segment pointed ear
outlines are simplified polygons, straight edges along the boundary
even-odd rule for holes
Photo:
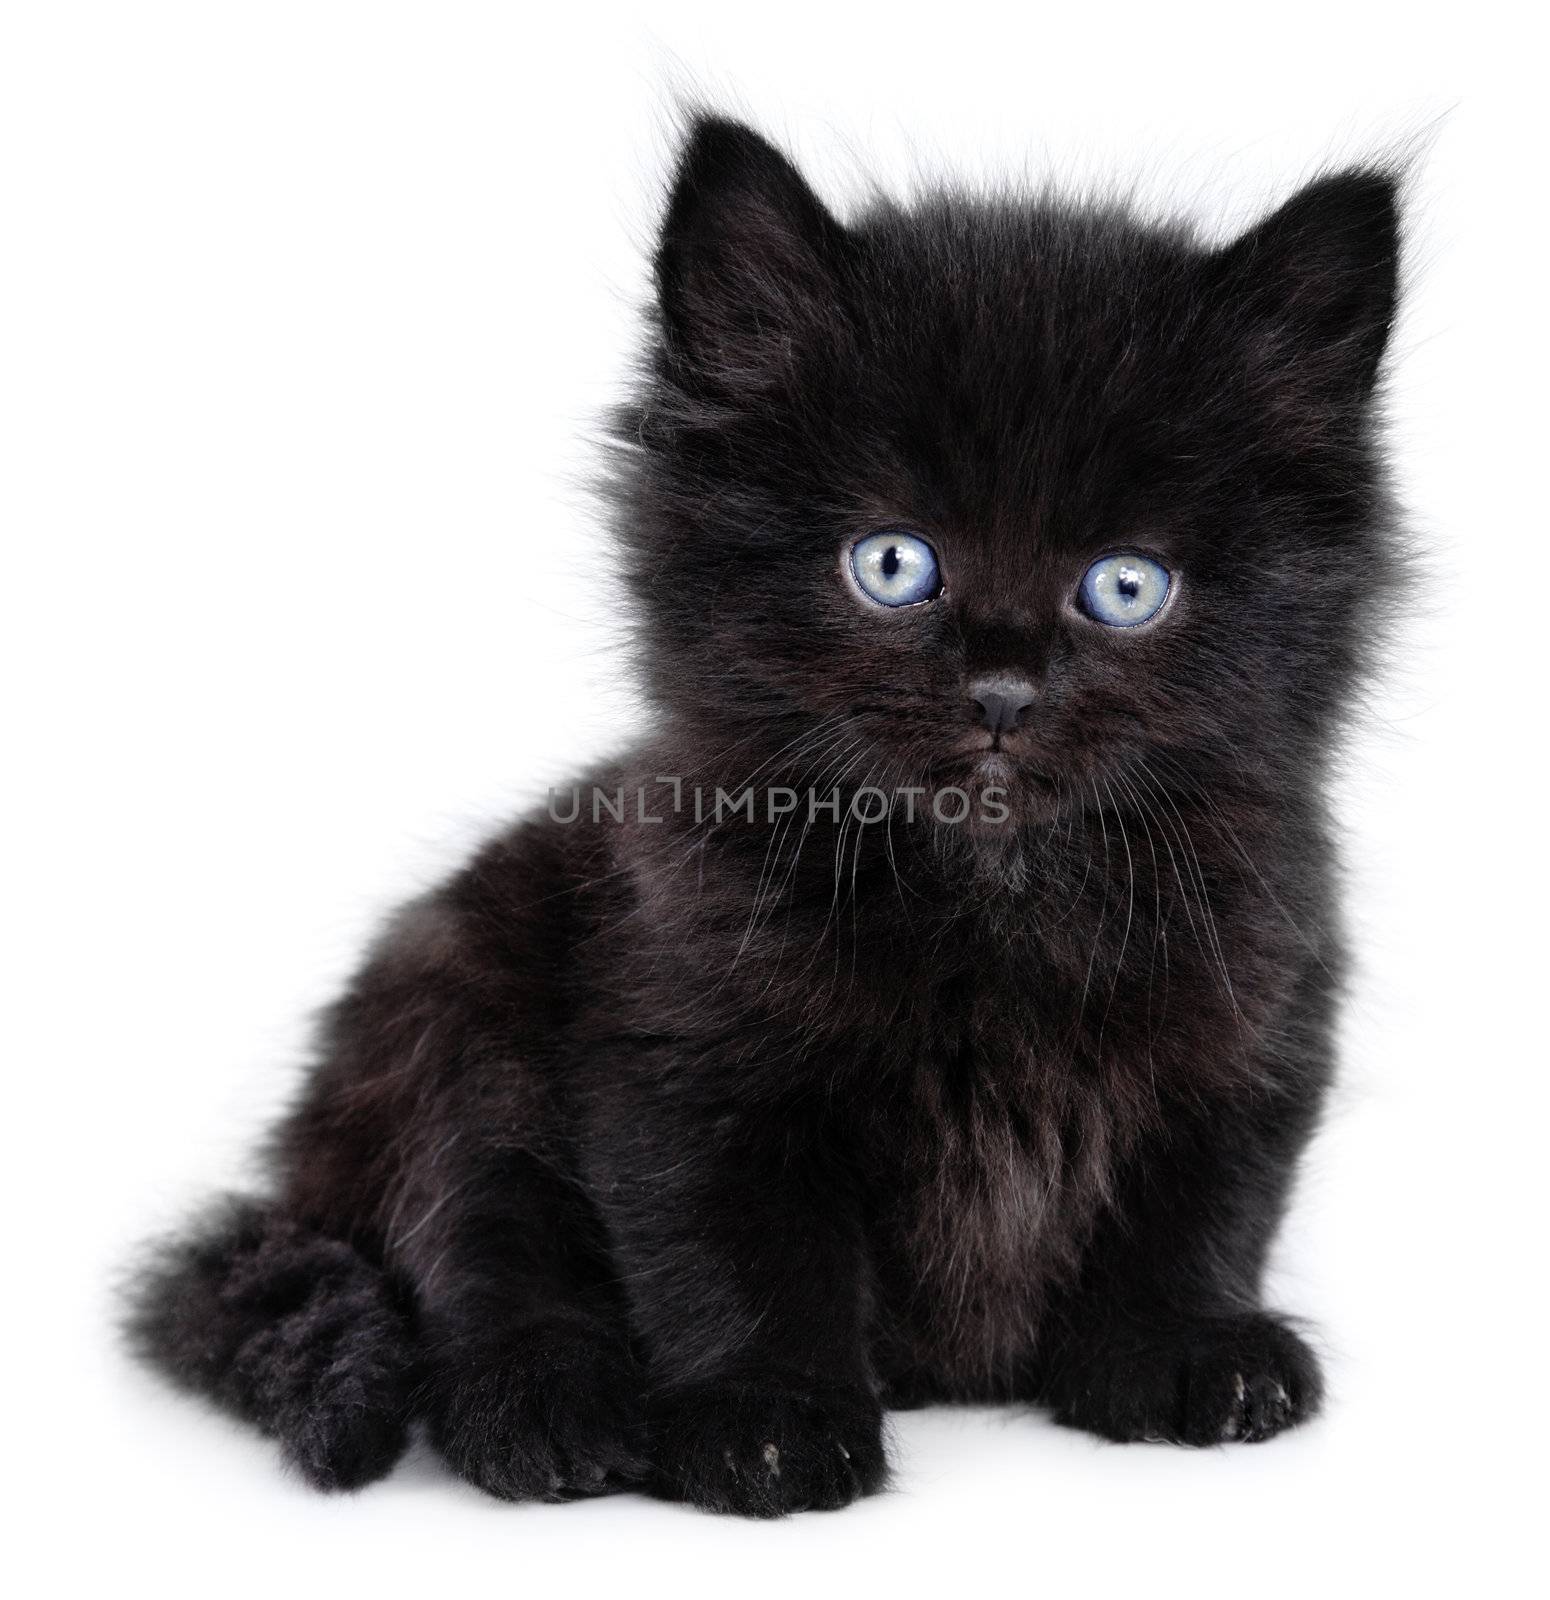
[[[739,387],[760,386],[781,369],[793,339],[840,321],[835,270],[847,237],[787,158],[749,128],[726,119],[702,116],[693,125],[678,165],[654,266],[662,318],[670,349],[703,372]]]
[[[1372,389],[1396,310],[1398,290],[1399,227],[1397,184],[1393,175],[1379,170],[1356,169],[1317,179],[1257,226],[1213,257],[1210,266],[1230,318],[1249,334],[1254,360],[1266,377],[1288,377],[1310,396],[1317,386],[1329,400],[1364,400]]]

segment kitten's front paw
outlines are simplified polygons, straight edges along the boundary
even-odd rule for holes
[[[533,1332],[498,1361],[450,1367],[434,1375],[431,1440],[454,1471],[477,1487],[502,1499],[560,1501],[606,1493],[639,1483],[645,1476],[642,1382],[633,1358],[617,1342],[560,1328]]]
[[[1118,1441],[1157,1440],[1200,1446],[1233,1440],[1262,1441],[1315,1413],[1323,1392],[1318,1362],[1306,1343],[1277,1318],[1267,1314],[1245,1314],[1109,1333],[1058,1363],[1047,1392],[1057,1421]]]
[[[800,1379],[765,1377],[690,1385],[659,1395],[652,1403],[653,1484],[659,1494],[710,1510],[762,1518],[778,1517],[794,1511],[839,1508],[881,1487],[888,1471],[882,1440],[882,1409],[874,1397],[860,1386],[816,1387]]]

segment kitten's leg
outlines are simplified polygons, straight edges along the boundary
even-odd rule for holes
[[[406,1248],[415,1261],[426,1369],[425,1405],[433,1444],[458,1474],[492,1495],[513,1500],[562,1500],[610,1492],[639,1482],[644,1475],[643,1379],[629,1345],[621,1308],[603,1281],[596,1225],[557,1173],[531,1157],[507,1152],[451,1181],[465,1184]]]
[[[557,1499],[603,1491],[639,1477],[642,1395],[617,1292],[610,1291],[598,1221],[564,1169],[567,1138],[543,1065],[552,1058],[557,935],[549,920],[556,905],[572,907],[573,867],[550,834],[528,827],[490,849],[463,878],[400,914],[329,1019],[322,1058],[301,1102],[279,1133],[277,1155],[288,1205],[344,1234],[367,1233],[396,1279],[411,1290],[423,1375],[415,1406],[448,1464],[472,1483],[501,1497]]]
[[[594,1191],[607,1196],[607,1218],[618,1270],[631,1300],[631,1319],[647,1358],[653,1483],[657,1493],[714,1510],[768,1518],[803,1509],[837,1508],[880,1487],[886,1475],[881,1411],[864,1346],[869,1276],[858,1208],[843,1179],[847,1167],[816,1121],[782,1105],[750,1110],[748,1100],[707,1111],[670,1087],[677,1075],[668,1070],[654,1088],[613,1107],[596,1131]]]
[[[1057,1420],[1120,1441],[1154,1439],[1196,1445],[1265,1439],[1314,1413],[1321,1399],[1322,1382],[1317,1358],[1285,1318],[1262,1308],[1260,1290],[1266,1254],[1283,1209],[1296,1160],[1311,1130],[1327,1072],[1317,1029],[1300,1078],[1254,1089],[1231,1108],[1176,1110],[1167,1135],[1142,1149],[1124,1172],[1116,1205],[1089,1245],[1079,1281],[1051,1310],[1033,1375],[1036,1397],[1053,1407]]]

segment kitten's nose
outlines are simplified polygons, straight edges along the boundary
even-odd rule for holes
[[[1018,676],[997,676],[978,680],[969,687],[969,696],[976,719],[997,736],[1017,727],[1026,711],[1033,705],[1036,697],[1032,684]]]

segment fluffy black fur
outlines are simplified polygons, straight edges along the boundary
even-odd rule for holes
[[[1306,1342],[1259,1297],[1266,1252],[1331,1073],[1331,1016],[1340,968],[1323,784],[1392,561],[1371,401],[1396,298],[1396,181],[1377,168],[1326,176],[1225,248],[1111,207],[942,195],[837,222],[783,156],[743,126],[703,118],[682,155],[656,258],[659,306],[638,403],[617,423],[617,517],[658,721],[642,745],[593,780],[628,797],[623,817],[527,818],[392,924],[329,1019],[311,1080],[274,1140],[272,1197],[235,1204],[192,1243],[172,1246],[140,1282],[132,1331],[156,1364],[267,1428],[313,1483],[351,1488],[389,1469],[417,1416],[457,1473],[500,1497],[563,1498],[630,1486],[749,1516],[842,1505],[885,1481],[884,1408],[951,1399],[1018,1400],[1114,1440],[1262,1440],[1316,1409],[1320,1370]],[[940,600],[893,612],[863,602],[846,575],[845,551],[871,530],[908,526],[931,540],[946,572]],[[865,826],[827,814],[695,820],[688,790],[920,788],[917,812]],[[1105,551],[1140,548],[1166,561],[1176,592],[1154,625],[1106,630],[1075,604],[1083,569]],[[975,723],[967,686],[983,673],[1018,673],[1037,693],[1023,726],[994,739]],[[1005,788],[1009,821],[938,825],[931,796]]]

